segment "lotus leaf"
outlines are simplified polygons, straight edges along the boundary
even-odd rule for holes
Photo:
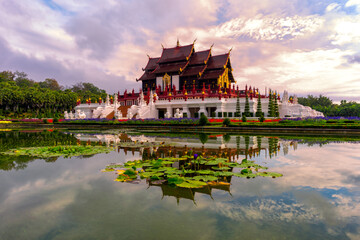
[[[267,177],[271,177],[275,178],[278,177],[282,177],[283,175],[279,173],[269,172],[258,172],[257,175],[260,176]]]
[[[201,181],[191,180],[187,180],[179,184],[176,184],[176,186],[186,188],[201,188],[206,185],[208,184],[206,183]]]
[[[199,170],[195,172],[199,174],[203,174],[210,175],[208,174],[214,175],[215,172],[211,170]]]
[[[184,178],[178,177],[170,177],[172,178],[168,178],[168,183],[171,184],[175,184],[175,185],[183,183],[185,181]]]
[[[247,169],[242,169],[241,172],[241,174],[245,174],[252,173],[252,171],[251,170],[246,168]]]
[[[215,174],[213,175],[218,176],[231,176],[235,174],[232,172],[223,171],[221,172],[215,172]]]
[[[212,169],[217,170],[229,170],[232,168],[226,167],[212,167]]]
[[[201,180],[205,182],[213,181],[217,181],[218,179],[217,177],[209,175],[199,175],[201,176],[196,176],[192,178],[192,179],[200,181]]]

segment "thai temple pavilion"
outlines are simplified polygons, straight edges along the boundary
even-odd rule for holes
[[[119,91],[114,97],[108,97],[104,103],[100,98],[99,102],[93,103],[89,100],[83,104],[79,102],[75,109],[75,114],[65,112],[65,118],[72,119],[97,118],[122,119],[171,118],[198,117],[202,114],[215,118],[235,117],[236,106],[240,104],[240,113],[244,112],[246,100],[248,98],[250,113],[256,115],[259,97],[265,118],[269,116],[268,110],[270,92],[266,90],[262,92],[257,88],[245,85],[241,90],[234,79],[230,58],[231,49],[226,53],[218,55],[212,55],[212,46],[207,50],[195,51],[195,40],[192,44],[181,46],[178,40],[176,46],[171,48],[163,48],[160,57],[153,58],[149,56],[146,66],[141,70],[145,71],[137,81],[142,83],[139,92],[125,90],[121,95]],[[286,90],[281,99],[279,94],[272,90],[271,97],[277,99],[280,117],[303,117],[322,116],[322,113],[298,104],[296,96],[290,99]]]
[[[144,69],[143,67],[144,73],[137,81],[142,81],[142,88],[145,93],[150,90],[156,91],[158,87],[163,92],[168,86],[168,91],[179,90],[184,89],[188,91],[194,89],[200,89],[205,85],[206,89],[216,90],[220,87],[221,89],[230,87],[232,83],[236,83],[232,74],[232,69],[230,61],[230,51],[227,53],[219,55],[211,55],[212,46],[207,50],[195,52],[194,43],[181,47],[178,40],[176,48],[164,48],[160,57],[154,58],[149,57],[148,63]]]

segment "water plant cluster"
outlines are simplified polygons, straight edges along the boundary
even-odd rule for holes
[[[112,164],[107,166],[103,171],[106,172],[111,172],[115,171],[118,176],[114,181],[127,182],[137,181],[140,179],[146,179],[151,182],[155,182],[158,184],[168,184],[175,187],[188,188],[201,188],[207,185],[220,184],[229,185],[230,183],[231,177],[252,178],[259,176],[276,178],[283,175],[279,173],[264,171],[268,168],[246,159],[242,159],[241,163],[224,158],[210,157],[207,158],[194,154],[194,156],[189,156],[161,158],[149,160],[141,160],[129,161],[124,164]]]
[[[5,155],[26,156],[30,156],[43,157],[47,158],[48,157],[52,157],[63,156],[68,157],[84,155],[91,155],[99,153],[109,152],[111,150],[104,146],[92,146],[86,145],[88,146],[76,145],[57,145],[59,146],[36,147],[22,148],[14,149],[4,152],[0,153]]]

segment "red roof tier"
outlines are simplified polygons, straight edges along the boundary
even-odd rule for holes
[[[229,55],[229,53],[226,53],[226,54],[214,56],[212,56],[209,58],[208,65],[207,69],[215,69],[224,68],[226,65],[228,61]]]
[[[185,67],[187,66],[188,62],[178,62],[176,63],[162,64],[157,67],[152,73],[156,74],[165,73],[176,72],[184,70]]]
[[[181,75],[182,76],[196,76],[200,74],[201,75],[203,73],[207,66],[205,65],[202,65],[198,66],[188,66]]]
[[[149,58],[148,62],[146,66],[143,70],[145,71],[147,70],[151,71],[155,69],[158,65],[157,62],[159,61],[160,57],[156,58]]]
[[[149,80],[154,79],[156,78],[156,74],[155,74],[151,72],[147,72],[147,71],[137,80]]]
[[[178,46],[174,48],[163,48],[163,51],[161,56],[158,62],[160,64],[174,62],[181,61],[185,61],[189,60],[194,48],[194,44],[189,44],[191,45],[183,46]]]
[[[204,73],[201,78],[202,79],[216,79],[224,73],[225,69],[223,68],[221,69],[214,70],[208,71],[208,70],[204,72]]]
[[[199,52],[196,52],[191,56],[190,63],[188,64],[193,65],[206,64],[211,54],[211,49],[210,49],[208,50],[207,50]]]

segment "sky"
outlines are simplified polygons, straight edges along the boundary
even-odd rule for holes
[[[195,51],[207,50],[213,43],[212,54],[222,54],[231,50],[231,62],[235,79],[240,88],[244,88],[246,84],[256,87],[263,93],[266,87],[281,92],[287,90],[290,95],[295,94],[301,96],[322,94],[336,101],[343,99],[360,101],[360,0],[331,1],[327,0],[200,0],[196,1],[148,0],[141,1],[131,0],[0,0],[0,70],[23,71],[36,81],[42,81],[46,78],[55,78],[61,85],[70,86],[80,82],[90,82],[110,93],[132,89],[138,90],[141,84],[135,80],[140,77],[148,59],[147,54],[154,58],[161,55],[162,47],[174,47],[178,38],[181,45],[191,44],[196,38]]]

